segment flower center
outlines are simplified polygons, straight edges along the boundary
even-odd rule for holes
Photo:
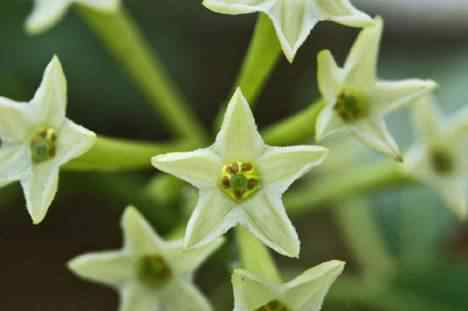
[[[241,202],[251,197],[261,188],[259,175],[253,164],[249,162],[237,161],[223,166],[222,175],[220,183],[220,187],[222,190],[228,197],[237,202]]]
[[[447,175],[453,172],[455,166],[453,157],[452,156],[448,151],[441,148],[433,148],[430,152],[430,158],[431,164],[434,170],[440,175]]]
[[[159,288],[165,285],[169,281],[172,276],[172,272],[169,266],[165,260],[161,256],[157,255],[148,255],[140,258],[138,265],[138,275],[140,280],[147,286],[151,288]]]
[[[290,311],[290,309],[278,300],[274,300],[270,302],[263,306],[258,308],[255,310],[253,311]]]
[[[30,145],[32,155],[32,159],[33,163],[38,164],[49,160],[55,157],[56,153],[57,134],[55,129],[51,128],[44,128],[39,131],[32,139]]]
[[[367,97],[357,92],[348,90],[345,90],[338,96],[336,104],[334,108],[342,120],[347,123],[356,121],[364,118],[369,115],[369,105]]]

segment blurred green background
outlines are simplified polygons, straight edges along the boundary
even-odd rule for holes
[[[391,279],[368,284],[361,278],[364,264],[370,264],[378,269],[385,263],[375,259],[371,248],[367,253],[354,249],[349,241],[355,238],[344,229],[334,208],[320,209],[295,220],[303,243],[301,261],[278,258],[286,277],[325,260],[337,258],[348,262],[346,277],[360,278],[354,287],[337,286],[322,309],[332,311],[376,311],[380,310],[419,311],[468,311],[468,226],[455,220],[436,194],[421,185],[368,194],[366,208],[377,225],[377,233],[383,237],[386,250],[398,267],[396,273]],[[178,224],[172,220],[183,214],[178,207],[157,205],[152,198],[142,194],[145,184],[156,171],[129,174],[63,173],[59,193],[44,223],[36,228],[31,225],[18,184],[0,190],[0,310],[81,310],[116,310],[118,296],[110,289],[79,280],[65,269],[65,261],[81,253],[120,247],[119,217],[127,203],[135,203],[152,221],[159,232],[166,233]],[[30,37],[23,32],[23,23],[32,6],[32,0],[0,1],[0,95],[17,100],[27,100],[32,97],[46,65],[54,53],[60,57],[69,82],[69,118],[101,134],[154,141],[170,140],[170,135],[121,70],[73,10],[58,26],[44,35]],[[198,114],[209,128],[220,105],[228,95],[246,50],[255,21],[255,15],[233,17],[214,14],[203,8],[198,1],[141,0],[124,2]],[[412,77],[433,78],[442,85],[437,95],[444,110],[450,112],[468,103],[468,36],[466,32],[447,31],[434,25],[429,31],[416,27],[404,28],[389,24],[384,37],[379,71],[382,78],[397,79]],[[255,113],[261,128],[298,111],[316,98],[315,57],[319,50],[329,48],[343,61],[357,31],[330,23],[321,23],[300,51],[294,65],[289,65],[283,57],[258,101]],[[228,243],[197,276],[198,282],[220,311],[232,309],[230,270],[238,263],[234,244]],[[388,121],[405,150],[413,140],[409,110],[392,114]],[[349,207],[346,202],[336,202],[337,208]],[[357,225],[353,232],[365,235]],[[368,293],[369,286],[382,289]],[[310,177],[321,181],[318,173]],[[388,12],[373,12],[385,16]]]

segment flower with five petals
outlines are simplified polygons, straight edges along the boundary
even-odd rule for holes
[[[410,175],[438,191],[451,209],[461,218],[466,218],[467,212],[467,198],[468,160],[466,156],[468,143],[468,109],[464,109],[451,118],[444,118],[432,101],[432,97],[428,96],[420,101],[415,107],[415,114],[414,112],[415,123],[419,131],[422,141],[411,148],[408,154],[405,167]]]
[[[213,310],[206,299],[192,283],[193,273],[209,256],[221,246],[223,239],[217,239],[200,248],[184,249],[182,240],[170,241],[163,241],[152,229],[150,225],[134,207],[128,207],[125,211],[121,221],[124,234],[124,246],[122,250],[87,254],[77,257],[68,263],[69,268],[79,276],[85,279],[110,286],[119,291],[121,300],[119,311],[148,311],[159,310],[184,311],[208,311]]]
[[[222,126],[214,144],[210,147],[189,152],[167,154],[154,157],[152,161],[153,165],[162,171],[176,176],[199,188],[199,199],[188,225],[185,238],[186,247],[193,247],[202,245],[220,236],[237,224],[243,225],[265,244],[281,254],[293,257],[299,256],[300,243],[297,234],[286,213],[282,201],[281,196],[295,180],[323,161],[328,153],[327,149],[317,146],[272,147],[265,144],[258,131],[250,107],[239,88],[229,103]]]
[[[74,123],[65,116],[67,100],[67,86],[62,67],[58,58],[54,57],[46,69],[40,86],[30,103],[15,102],[9,99],[0,97],[0,137],[2,144],[0,148],[0,184],[5,184],[19,180],[23,189],[28,211],[34,223],[38,224],[44,219],[57,191],[60,166],[85,153],[93,146],[96,140],[96,134]]]
[[[64,16],[71,5],[75,3],[99,11],[111,13],[117,11],[120,5],[121,0],[34,0],[34,7],[32,12],[26,22],[26,31],[32,34],[40,33],[48,30],[61,20],[60,19]]]
[[[380,41],[383,29],[383,23],[381,18],[376,18],[374,25],[366,28],[359,35],[349,55],[343,68],[338,67],[330,51],[322,51],[318,57],[318,77],[319,89],[326,104],[318,117],[316,125],[316,138],[318,142],[328,135],[341,130],[348,129],[360,140],[373,149],[401,161],[402,159],[399,148],[386,126],[384,118],[385,114],[407,104],[414,102],[422,96],[432,91],[436,86],[436,82],[413,79],[397,81],[382,81],[377,79],[376,70]]]
[[[285,284],[280,284],[264,280],[245,270],[236,270],[233,275],[232,280],[234,291],[234,296],[235,302],[234,311],[301,311],[310,310],[319,311],[323,304],[325,297],[333,283],[343,271],[344,267],[344,262],[334,260],[322,264],[308,270],[293,280]]]
[[[260,12],[266,14],[271,20],[276,31],[278,39],[288,60],[292,62],[298,50],[305,41],[312,30],[319,21],[329,20],[344,25],[352,27],[365,27],[373,23],[371,17],[355,8],[348,0],[204,0],[203,5],[215,12],[226,14],[244,14],[256,12]]]

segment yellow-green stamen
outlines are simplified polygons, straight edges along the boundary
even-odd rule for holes
[[[279,301],[277,300],[273,300],[265,305],[254,310],[255,311],[290,311],[290,309],[285,305]]]
[[[55,157],[56,153],[57,134],[55,129],[51,128],[45,128],[41,130],[32,138],[30,146],[31,150],[32,158],[33,163],[38,164],[49,160]]]
[[[452,156],[449,151],[445,150],[444,149],[435,147],[431,150],[430,151],[430,161],[433,168],[439,175],[447,175],[453,172],[454,168],[454,160]]]
[[[158,255],[148,255],[140,258],[138,265],[138,275],[141,281],[147,286],[151,288],[159,288],[163,286],[170,280],[172,276],[172,272],[170,268],[165,259]]]
[[[220,182],[220,187],[222,190],[228,197],[237,202],[241,202],[249,198],[257,192],[260,188],[260,179],[257,171],[252,163],[248,162],[237,161],[223,166],[222,175]]]
[[[338,97],[334,108],[337,113],[343,121],[348,123],[357,121],[366,117],[369,115],[369,105],[367,97],[360,94],[354,91],[344,90]]]

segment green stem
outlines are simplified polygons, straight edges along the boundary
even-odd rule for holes
[[[151,158],[156,155],[164,153],[179,151],[185,151],[194,147],[194,143],[190,141],[164,144],[136,143],[128,140],[120,139],[115,139],[103,137],[98,137],[96,144],[85,154],[79,158],[71,161],[65,165],[64,169],[83,171],[99,171],[108,172],[133,170],[151,168]]]
[[[339,176],[332,176],[320,179],[319,183],[305,189],[290,192],[285,195],[285,199],[288,210],[292,215],[299,215],[305,213],[311,209],[320,207],[327,203],[341,200],[351,195],[357,195],[372,190],[376,190],[393,185],[399,185],[402,183],[411,181],[399,166],[393,162],[384,161],[371,166],[361,167],[345,172]]]
[[[315,126],[318,115],[324,106],[324,102],[320,100],[315,103],[310,105],[305,109],[295,115],[290,117],[283,121],[268,128],[263,132],[263,136],[266,142],[269,144],[277,146],[301,143],[312,140],[315,136]]]
[[[242,266],[252,272],[268,280],[275,282],[281,282],[281,277],[279,273],[268,249],[249,232],[245,228],[239,227],[236,230],[238,248],[239,248]]]
[[[152,105],[162,116],[166,124],[174,133],[183,137],[189,137],[202,142],[205,138],[205,132],[198,119],[182,97],[163,66],[150,46],[143,36],[136,23],[123,7],[116,14],[106,14],[83,7],[79,7],[80,14],[89,26],[110,50],[114,57],[125,69]]]

